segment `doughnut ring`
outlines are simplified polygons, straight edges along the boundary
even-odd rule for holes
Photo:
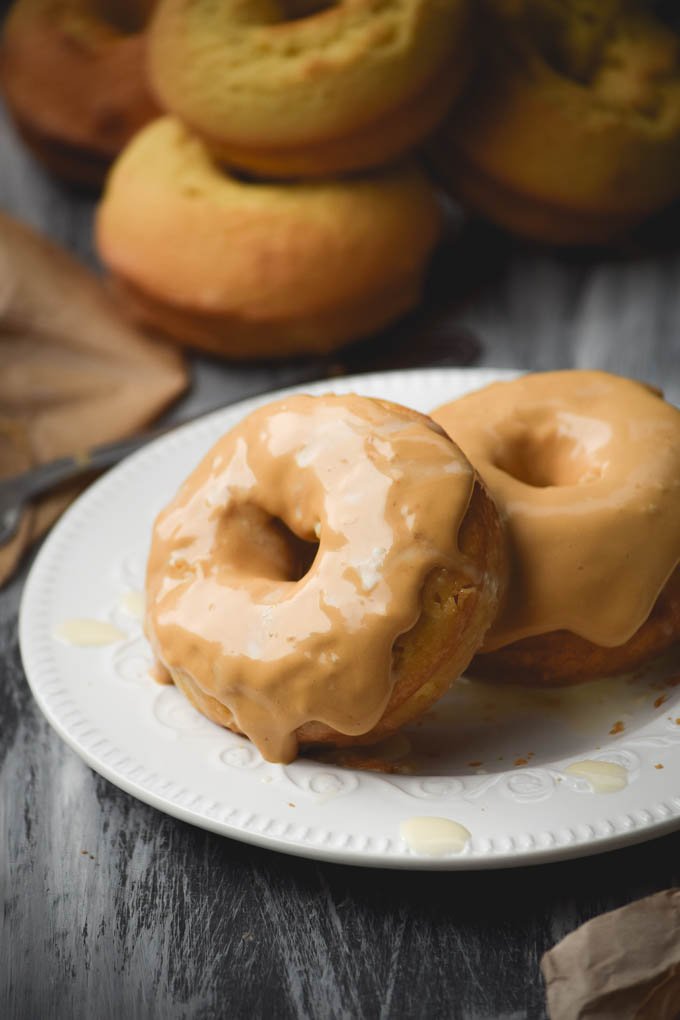
[[[161,105],[203,138],[216,157],[228,165],[269,177],[309,177],[328,176],[383,165],[413,148],[436,126],[462,88],[474,51],[470,34],[470,0],[343,0],[335,4],[297,0],[220,0],[164,0],[152,23],[149,41],[151,81]]]
[[[148,564],[146,630],[162,671],[211,720],[250,737],[268,761],[292,761],[300,746],[373,743],[424,712],[466,668],[497,611],[505,581],[505,540],[495,508],[469,463],[438,427],[424,416],[392,404],[352,395],[318,397],[294,396],[256,410],[215,445],[156,521]]]
[[[659,393],[637,382],[596,371],[563,371],[537,374],[495,384],[438,409],[432,414],[470,459],[485,480],[506,524],[510,544],[511,578],[506,601],[470,671],[501,681],[547,684],[575,682],[633,669],[680,640],[680,411],[664,401]]]

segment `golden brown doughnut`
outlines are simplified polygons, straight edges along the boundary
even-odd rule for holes
[[[441,213],[434,191],[424,175],[413,165],[388,169],[366,177],[323,182],[269,184],[240,180],[216,165],[203,143],[174,118],[161,118],[141,132],[130,144],[112,170],[97,218],[97,241],[100,255],[114,276],[119,293],[136,319],[182,343],[234,358],[325,352],[372,333],[399,317],[418,303],[427,262],[440,233]]]
[[[0,85],[17,127],[29,147],[52,172],[71,183],[91,187],[100,187],[109,165],[130,137],[158,111],[146,82],[144,27],[154,0],[17,0],[5,23],[0,52]]]
[[[499,225],[528,238],[559,244],[601,243],[619,237],[640,221],[680,196],[680,40],[676,30],[660,21],[643,1],[610,0],[483,0],[486,47],[475,80],[432,144],[433,161],[445,185],[466,204]]]
[[[680,412],[645,385],[601,372],[565,371],[531,375],[509,382],[498,383],[437,409],[432,415],[461,447],[484,478],[506,524],[510,543],[511,577],[507,599],[472,666],[473,673],[498,680],[543,684],[576,682],[632,669],[661,653],[680,638]]]
[[[165,0],[156,14],[150,32],[150,76],[161,105],[187,123],[223,162],[268,177],[315,177],[368,169],[396,159],[421,141],[443,117],[462,87],[475,50],[470,32],[470,0],[393,0],[389,4],[368,0],[342,0],[335,4],[294,0],[223,0],[218,4],[205,0]]]
[[[215,445],[156,521],[147,571],[147,632],[160,665],[200,711],[219,724],[246,734],[269,761],[290,761],[300,745],[373,743],[423,712],[467,666],[496,612],[506,579],[505,541],[494,505],[461,451],[428,418],[393,404],[351,395],[318,397],[294,396],[256,410]]]

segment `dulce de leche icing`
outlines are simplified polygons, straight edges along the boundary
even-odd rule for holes
[[[255,411],[215,445],[156,521],[148,565],[146,628],[158,660],[181,686],[184,677],[228,710],[226,719],[249,737],[268,760],[289,761],[297,754],[297,729],[308,721],[319,721],[346,735],[371,731],[384,712],[394,684],[390,659],[395,639],[414,625],[420,613],[420,594],[427,574],[436,567],[452,568],[476,581],[476,569],[457,548],[458,529],[466,514],[476,477],[468,461],[429,419],[393,405],[352,395],[318,397],[294,396]]]
[[[439,408],[433,415],[470,459],[485,480],[507,524],[511,548],[512,578],[505,606],[488,633],[482,651],[491,651],[524,638],[564,629],[601,646],[614,647],[624,643],[643,625],[662,589],[680,561],[680,412],[645,385],[598,371],[563,371],[531,375],[493,385]]]

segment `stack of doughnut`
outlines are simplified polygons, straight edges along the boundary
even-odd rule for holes
[[[617,240],[647,217],[680,197],[680,18],[672,4],[632,0],[249,0],[16,0],[5,26],[0,55],[0,83],[22,136],[52,170],[74,183],[100,185],[106,168],[130,137],[161,108],[182,123],[220,173],[244,186],[255,177],[274,183],[373,173],[417,147],[436,129],[427,151],[441,184],[459,201],[499,225],[525,237],[555,244],[600,244]],[[135,269],[129,271],[137,309],[150,298],[149,318],[159,319],[158,300],[163,306],[161,327],[179,331],[173,313],[231,319],[237,299],[176,307]],[[374,329],[372,315],[346,325],[347,334]],[[419,241],[428,253],[434,237],[431,223],[422,225]],[[126,209],[121,189],[113,178],[109,199]],[[388,300],[383,319],[398,315]],[[106,259],[111,226],[101,241]],[[111,258],[118,274],[118,245]]]
[[[444,117],[462,89],[470,64],[471,0],[343,0],[337,4],[303,0],[160,0],[147,33],[149,79],[154,93],[166,114],[138,134],[121,154],[110,175],[97,220],[97,246],[121,300],[138,321],[180,342],[233,358],[286,356],[330,350],[378,331],[411,310],[419,301],[426,267],[442,228],[442,211],[432,183],[409,155]]]
[[[301,748],[374,744],[423,714],[464,670],[493,681],[552,686],[585,681],[638,668],[680,640],[680,411],[647,386],[600,372],[562,371],[498,383],[441,407],[429,418],[393,404],[361,396],[293,396],[258,409],[217,442],[155,521],[147,570],[146,630],[157,660],[157,679],[174,683],[206,717],[250,738],[268,761],[291,761]]]
[[[99,185],[114,158],[97,221],[97,247],[122,304],[137,321],[176,342],[232,358],[273,357],[329,352],[384,328],[418,305],[427,265],[443,229],[440,195],[413,156],[422,147],[441,188],[486,218],[522,236],[555,244],[610,243],[680,196],[680,20],[666,3],[653,10],[646,0],[309,0],[14,0],[0,47],[0,82],[21,135],[50,168],[73,183]]]

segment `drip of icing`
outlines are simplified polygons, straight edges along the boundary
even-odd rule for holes
[[[400,826],[400,834],[401,838],[413,852],[421,855],[435,857],[457,854],[463,851],[471,837],[469,830],[459,823],[451,819],[441,817],[423,816],[415,816],[403,821]]]
[[[617,763],[598,760],[585,760],[572,763],[563,770],[568,774],[584,778],[589,782],[594,793],[616,793],[624,789],[628,783],[628,774],[626,769]]]
[[[123,594],[120,599],[120,606],[127,614],[137,619],[142,620],[144,616],[145,604],[144,593],[132,590]]]
[[[173,683],[171,676],[162,664],[158,660],[149,668],[149,675],[153,681],[160,685],[169,685]]]
[[[126,634],[109,622],[86,618],[72,618],[61,621],[54,629],[54,636],[63,642],[74,646],[85,647],[105,646],[125,639]]]

